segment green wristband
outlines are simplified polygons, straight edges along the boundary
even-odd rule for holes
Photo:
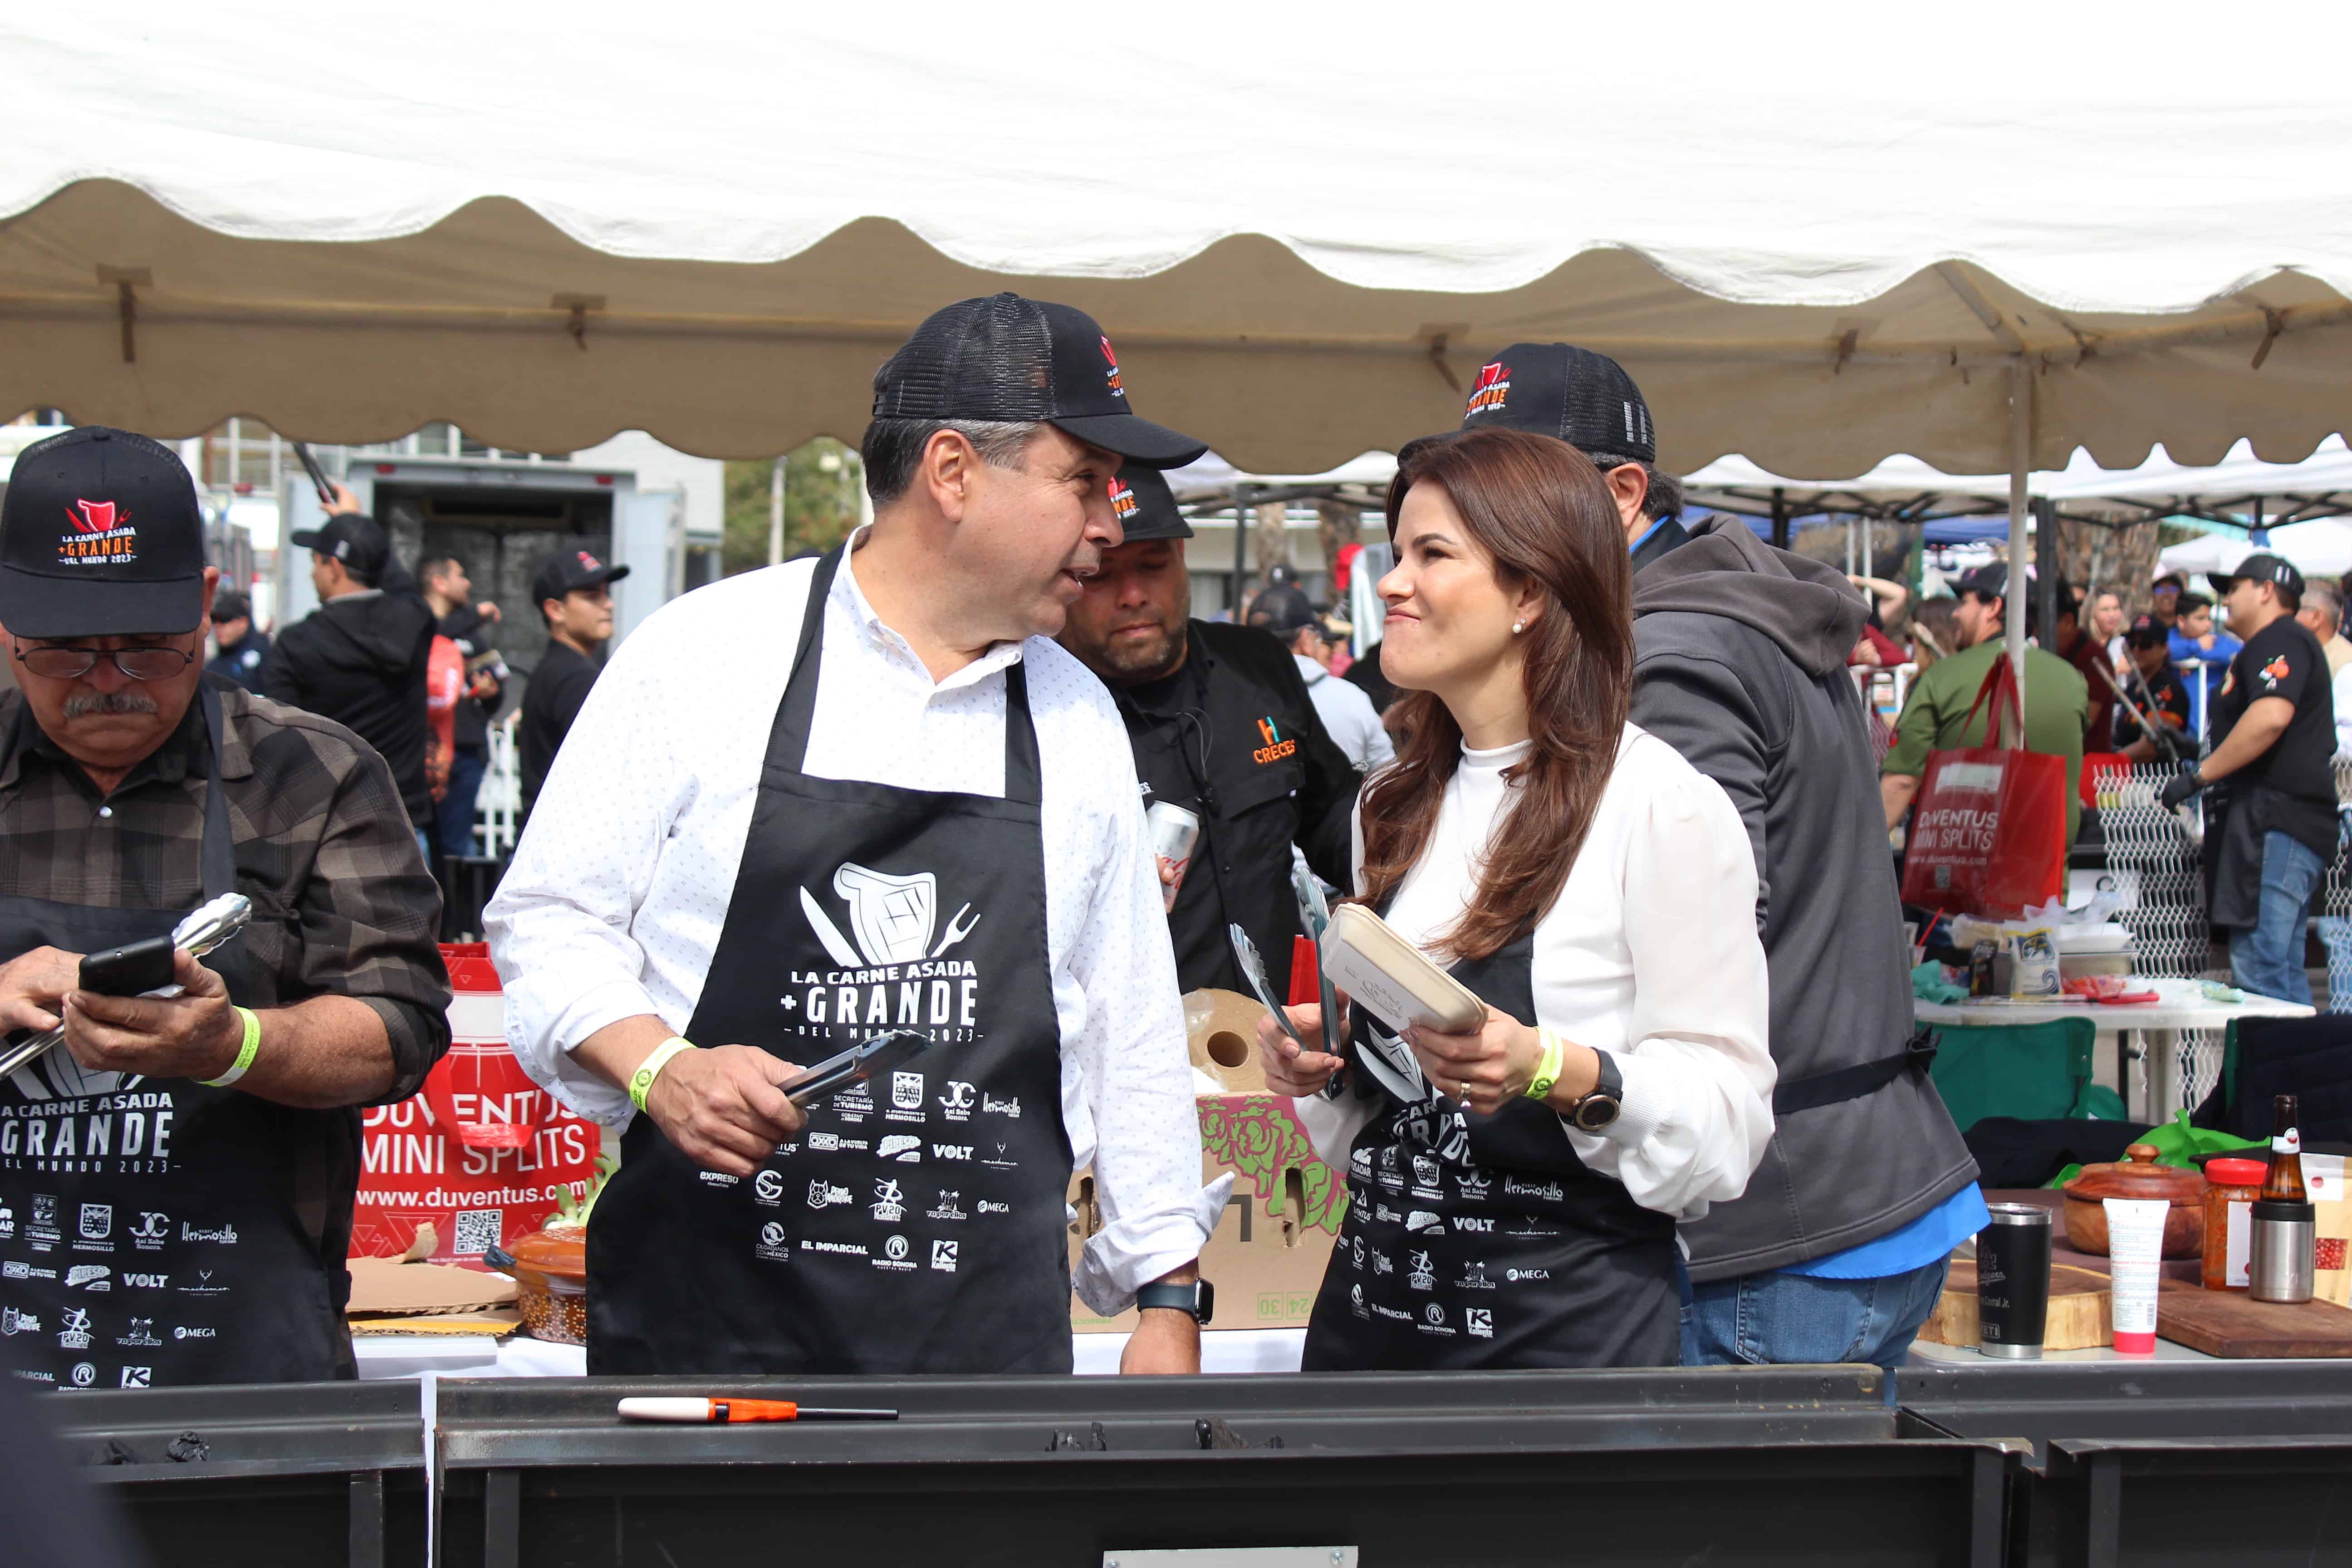
[[[1524,1094],[1528,1098],[1540,1101],[1546,1099],[1556,1083],[1564,1065],[1565,1041],[1550,1027],[1540,1027],[1538,1033],[1543,1050],[1534,1076]]]
[[[233,1009],[243,1022],[243,1037],[241,1047],[231,1067],[215,1079],[197,1081],[206,1087],[226,1088],[235,1085],[251,1068],[257,1055],[261,1034],[259,1020],[252,1010],[237,1005]]]
[[[656,1047],[632,1076],[628,1089],[630,1100],[637,1110],[645,1112],[646,1097],[656,1079],[672,1058],[679,1053],[696,1048],[690,1042],[679,1037],[673,1037]]]

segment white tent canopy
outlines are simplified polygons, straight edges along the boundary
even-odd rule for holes
[[[2137,468],[2105,468],[2086,451],[2078,449],[2062,469],[2032,471],[2026,478],[2029,494],[2063,503],[2122,502],[2144,506],[2152,512],[2245,510],[2260,500],[2265,520],[2293,517],[2299,510],[2352,510],[2352,454],[2341,436],[2330,436],[2309,458],[2295,463],[2268,463],[2254,457],[2250,442],[2238,441],[2218,465],[2194,466],[2176,461],[2160,447]],[[1891,458],[1852,479],[1806,479],[1774,475],[1739,455],[1717,460],[1685,477],[1685,489],[1698,501],[1723,495],[1747,503],[1778,491],[1794,512],[1856,505],[1903,506],[1908,517],[1980,509],[1967,503],[2008,496],[2011,482],[2008,474],[1948,475],[1908,455]]]
[[[864,426],[870,372],[923,314],[954,297],[1013,286],[1090,310],[1117,342],[1138,405],[1255,471],[1309,472],[1452,424],[1480,363],[1512,340],[1576,340],[1620,357],[1654,404],[1666,465],[1685,470],[1735,450],[1779,471],[1854,473],[1899,450],[1956,473],[2061,463],[2077,447],[2127,466],[2161,440],[2179,461],[2214,462],[2242,436],[2271,460],[2299,459],[2352,415],[2352,103],[2256,72],[2233,100],[2177,30],[2055,6],[1807,12],[1804,22],[1752,7],[1677,13],[1671,54],[1609,70],[1592,52],[1622,13],[1506,1],[1446,17],[1202,5],[1173,31],[1164,7],[1029,7],[998,16],[679,3],[651,11],[485,1],[457,10],[127,0],[102,14],[29,6],[8,19],[11,90],[0,101],[0,408],[41,405],[180,437],[236,412],[321,441],[383,439],[444,418],[501,447],[569,451],[633,425],[701,455],[760,456]],[[2096,72],[1936,79],[1921,64],[2030,37],[2035,59],[2098,59]],[[2300,58],[2331,58],[2342,11],[2264,18]]]

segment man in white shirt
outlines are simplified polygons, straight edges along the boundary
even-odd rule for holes
[[[1394,759],[1396,750],[1368,695],[1357,686],[1330,676],[1331,643],[1323,618],[1301,595],[1281,595],[1265,626],[1288,649],[1324,728],[1360,773],[1367,773]]]
[[[580,1113],[627,1126],[622,1167],[598,1202],[590,1235],[590,1370],[599,1373],[1066,1372],[1071,1366],[1065,1196],[1073,1166],[1091,1163],[1105,1226],[1086,1244],[1076,1289],[1099,1312],[1145,1308],[1122,1364],[1128,1372],[1197,1371],[1198,1254],[1223,1194],[1199,1191],[1200,1148],[1174,970],[1132,766],[1108,694],[1049,638],[1118,531],[1107,488],[1120,466],[1189,462],[1202,445],[1133,416],[1108,340],[1081,311],[1001,293],[935,313],[878,373],[863,455],[876,520],[839,552],[719,583],[664,608],[623,645],[583,706],[487,919],[514,1049],[531,1075]],[[897,1029],[929,1041],[906,1068],[799,1108],[782,1090],[804,1064]]]

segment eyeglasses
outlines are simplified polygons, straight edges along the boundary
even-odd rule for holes
[[[194,654],[169,647],[141,646],[108,650],[75,646],[48,645],[27,649],[16,645],[13,649],[15,658],[34,674],[47,679],[74,679],[91,672],[100,659],[110,659],[122,676],[135,681],[166,680],[183,672],[194,659]]]

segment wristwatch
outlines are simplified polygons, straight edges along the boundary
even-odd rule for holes
[[[1598,1079],[1595,1088],[1579,1100],[1564,1115],[1564,1119],[1578,1131],[1597,1134],[1614,1122],[1621,1112],[1623,1089],[1622,1076],[1611,1052],[1598,1049],[1595,1053],[1599,1060]]]
[[[1139,1309],[1165,1309],[1184,1311],[1192,1317],[1198,1324],[1207,1325],[1213,1317],[1214,1295],[1213,1284],[1204,1279],[1189,1283],[1157,1283],[1144,1286],[1137,1292],[1136,1302]]]

